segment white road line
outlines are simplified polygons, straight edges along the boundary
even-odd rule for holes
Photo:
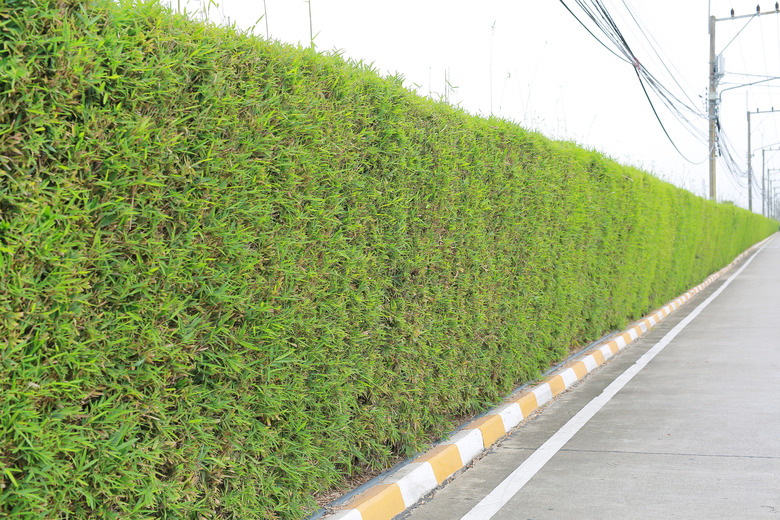
[[[518,493],[531,478],[616,394],[659,353],[729,285],[752,261],[760,251],[759,249],[727,281],[671,330],[655,345],[643,355],[630,367],[605,388],[602,394],[592,400],[571,419],[462,518],[462,520],[486,520],[491,518]]]

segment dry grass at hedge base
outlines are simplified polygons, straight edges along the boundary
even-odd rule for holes
[[[504,121],[479,118],[417,96],[365,66],[187,20],[156,5],[64,0],[6,0],[0,7],[0,284],[0,514],[15,518],[301,518],[316,507],[313,496],[366,469],[380,469],[449,431],[460,416],[478,413],[579,345],[618,327],[685,290],[776,229],[776,223],[734,207],[714,204],[569,143],[557,143]]]

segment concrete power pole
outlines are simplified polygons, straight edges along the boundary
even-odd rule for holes
[[[770,195],[771,197],[771,188],[770,183],[771,179],[769,177],[772,173],[780,170],[776,169],[766,169],[765,156],[766,151],[780,151],[780,148],[767,147],[762,149],[762,214],[768,217],[771,210]]]
[[[773,106],[770,110],[757,110],[752,112],[750,111],[747,112],[747,162],[748,184],[749,211],[752,211],[752,188],[753,178],[752,159],[751,136],[751,114],[772,114],[780,112],[780,109],[776,110]],[[762,214],[766,215],[766,195],[764,177],[766,176],[765,165],[765,152],[767,149],[774,150],[771,148],[762,148]]]
[[[773,218],[777,218],[778,214],[778,202],[777,191],[779,188],[776,181],[774,183],[772,175],[780,172],[780,169],[776,168],[768,168],[766,171],[766,216]]]
[[[749,206],[748,210],[752,212],[752,159],[751,136],[751,113],[749,110],[747,113],[747,163],[748,185],[748,194]]]
[[[716,200],[716,128],[718,120],[718,100],[717,89],[718,83],[724,72],[718,61],[715,50],[716,37],[716,22],[746,18],[750,18],[772,14],[780,14],[780,2],[775,2],[775,11],[761,12],[758,5],[754,14],[735,16],[733,8],[729,18],[718,18],[710,15],[709,22],[710,50],[709,61],[708,117],[709,121],[709,165],[710,187],[710,200]]]
[[[716,200],[716,147],[715,143],[716,135],[716,124],[717,82],[715,56],[715,30],[716,20],[715,16],[710,16],[709,24],[710,46],[709,77],[708,111],[709,129],[709,160],[710,200]]]

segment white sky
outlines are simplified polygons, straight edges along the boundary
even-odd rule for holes
[[[705,138],[693,137],[656,98],[652,99],[669,133],[682,152],[697,165],[689,163],[676,152],[656,120],[637,79],[634,68],[615,57],[589,35],[558,0],[392,0],[311,0],[311,21],[318,51],[341,50],[346,56],[371,63],[382,73],[402,73],[406,86],[436,98],[445,94],[445,70],[454,88],[448,100],[475,114],[500,116],[556,139],[568,139],[606,154],[623,163],[639,166],[670,182],[703,196],[708,196],[707,119],[697,119],[695,125]],[[705,113],[709,54],[708,11],[718,18],[729,18],[732,7],[737,15],[756,13],[756,0],[653,0],[602,0],[641,63],[680,98],[690,97],[695,108]],[[716,53],[724,53],[726,74],[721,81],[721,121],[744,176],[747,169],[747,111],[780,109],[780,80],[728,90],[724,89],[764,78],[741,75],[780,76],[780,14],[752,18],[746,28],[732,41],[749,18],[716,23]],[[210,18],[217,23],[230,22],[266,38],[266,21],[271,39],[308,46],[310,41],[309,2],[302,0],[223,0],[208,9]],[[754,180],[761,186],[762,146],[780,147],[780,112],[751,116]],[[717,200],[729,200],[748,208],[747,180],[728,173],[723,159],[717,161]],[[192,12],[209,0],[167,0]],[[780,168],[780,152],[766,152],[767,168]],[[760,194],[754,191],[753,210],[761,213]],[[774,11],[774,3],[761,1],[761,12]],[[571,9],[580,16],[574,0],[565,0]],[[780,171],[770,173],[780,188]],[[641,31],[631,18],[627,6],[642,26]],[[655,41],[652,48],[642,31]]]

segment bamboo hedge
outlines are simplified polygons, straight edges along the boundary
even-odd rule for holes
[[[571,143],[555,142],[503,120],[481,118],[413,94],[395,77],[383,78],[368,66],[189,20],[154,3],[60,0],[6,0],[0,4],[0,494],[0,515],[19,519],[170,518],[299,519],[315,509],[314,497],[369,469],[382,468],[440,438],[465,416],[480,412],[575,348],[627,323],[697,283],[774,230],[776,223],[735,207],[712,203]]]

